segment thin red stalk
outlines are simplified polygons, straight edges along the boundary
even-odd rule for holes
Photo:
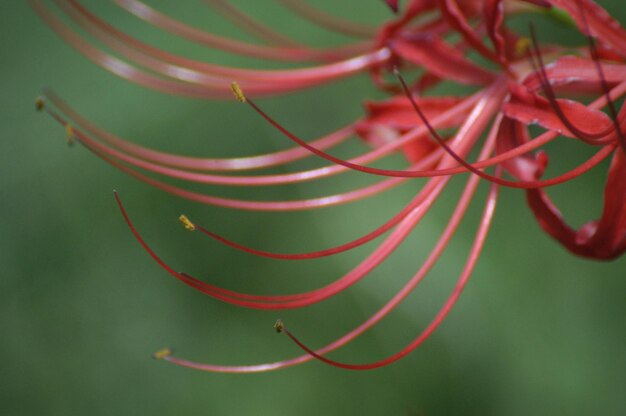
[[[420,206],[435,188],[436,182],[429,182],[418,194],[404,209],[380,227],[362,237],[345,244],[329,249],[308,253],[291,255],[272,253],[251,249],[225,239],[200,227],[198,229],[210,236],[229,245],[252,253],[269,257],[288,259],[296,259],[315,258],[343,252],[366,243],[379,236],[390,229],[399,222],[414,209]],[[75,130],[75,134],[78,139],[89,148],[91,148],[90,141],[79,130]],[[62,124],[66,124],[65,120],[50,109],[46,108],[49,113]],[[98,149],[91,149],[97,153]]]
[[[259,201],[225,198],[194,192],[159,181],[134,170],[114,159],[92,148],[88,148],[96,155],[108,163],[137,179],[168,193],[188,200],[204,204],[250,211],[288,211],[307,210],[333,206],[362,199],[398,184],[400,180],[383,182],[351,192],[308,199],[283,201]],[[80,136],[81,132],[76,133]]]
[[[384,224],[366,235],[350,242],[333,248],[308,253],[298,254],[288,254],[272,253],[253,249],[228,240],[197,225],[198,230],[217,240],[233,247],[250,253],[272,258],[287,259],[311,259],[341,253],[364,244],[383,234],[397,224],[424,200],[431,188],[427,186],[414,199],[409,205]],[[90,139],[79,130],[74,129],[74,133],[81,143],[90,150],[97,154],[105,153],[110,156],[118,158],[118,154],[111,150],[103,150],[99,144]],[[52,110],[47,109],[50,115],[63,125],[67,125],[67,121]],[[121,159],[128,162],[125,158]]]
[[[54,93],[46,91],[45,95],[49,98],[52,103],[71,118],[104,141],[141,158],[161,164],[193,170],[231,170],[274,166],[274,163],[267,163],[264,155],[259,158],[243,158],[227,159],[223,162],[219,159],[199,159],[161,153],[128,142],[103,130],[99,129],[58,98]],[[351,160],[354,163],[367,163],[378,159],[396,150],[427,133],[427,129],[422,125],[412,131],[368,153]],[[340,165],[333,165],[306,171],[277,175],[271,175],[264,177],[269,181],[273,182],[290,183],[320,178],[344,172],[346,168]],[[465,113],[477,100],[480,96],[472,96],[455,106],[445,113],[433,118],[433,126],[442,125],[461,113]],[[465,168],[441,170],[441,175],[465,172]],[[291,150],[299,155],[311,153],[305,149],[300,146]],[[438,172],[424,171],[424,177],[435,176]],[[320,139],[320,142],[314,141],[311,145],[318,147],[324,139]],[[299,148],[300,152],[296,152]]]
[[[310,67],[282,70],[253,70],[217,65],[193,60],[172,54],[142,42],[115,28],[81,5],[75,0],[54,0],[60,8],[81,26],[86,31],[118,53],[133,61],[162,74],[188,82],[219,88],[224,86],[224,79],[238,78],[257,86],[269,82],[281,81],[277,91],[282,88],[298,86],[302,88],[308,85],[339,77],[342,71],[364,70],[368,67],[359,69],[359,63],[370,62],[368,57],[376,55],[377,51],[342,59],[332,63]],[[379,63],[376,59],[370,63]]]
[[[220,81],[216,78],[217,83],[213,83],[209,86],[200,84],[191,84],[154,75],[137,68],[91,45],[71,30],[51,13],[43,4],[41,0],[28,0],[32,7],[49,26],[69,44],[95,63],[103,68],[124,79],[155,90],[171,94],[204,99],[222,99],[230,95],[226,80]],[[371,66],[388,59],[389,51],[384,49],[365,55],[359,56],[337,63],[310,68],[306,68],[282,71],[286,80],[294,77],[312,79],[316,77],[322,77],[306,84],[251,81],[247,87],[250,92],[257,95],[267,95],[287,92],[308,87],[321,83],[326,82],[361,71],[366,70]],[[154,64],[167,73],[190,80],[193,74],[201,75],[207,83],[206,74],[198,74],[197,71],[182,69],[153,60]],[[249,71],[251,74],[277,76],[278,72],[266,71]],[[235,69],[222,67],[227,72]],[[237,69],[238,72],[246,70]]]
[[[430,182],[422,189],[414,199],[399,212],[381,226],[366,234],[356,239],[344,244],[327,249],[297,254],[293,254],[277,253],[259,250],[234,242],[204,228],[194,223],[199,231],[216,240],[233,248],[259,256],[277,259],[290,260],[294,260],[313,259],[337,254],[348,251],[367,243],[378,237],[388,231],[399,223],[414,210],[421,205],[434,190],[436,186],[434,182]]]
[[[448,177],[432,178],[428,183],[435,187],[426,197],[423,203],[408,215],[375,251],[350,272],[339,279],[323,288],[308,292],[293,295],[273,296],[265,296],[251,295],[229,291],[205,283],[186,274],[174,272],[169,266],[165,267],[166,271],[189,286],[220,300],[245,307],[264,309],[276,309],[297,308],[309,305],[328,298],[346,289],[360,280],[389,256],[425,215],[447,183]],[[464,124],[453,140],[453,145],[458,146],[460,153],[467,153],[478,139],[482,131],[481,123],[477,122],[482,115],[479,108],[474,110],[472,114]],[[134,235],[153,258],[158,259],[156,255],[142,239],[132,225],[128,216],[124,215],[128,224],[133,230]],[[496,137],[495,132],[490,134],[484,146],[488,148],[492,145]],[[454,162],[451,158],[445,158],[441,163],[444,168]],[[163,261],[158,261],[163,268]],[[123,213],[123,208],[120,204]]]
[[[348,288],[363,278],[374,268],[387,258],[404,239],[425,214],[443,188],[448,179],[433,179],[439,182],[438,189],[429,196],[423,207],[415,210],[399,224],[397,229],[363,262],[350,272],[334,282],[322,288],[308,292],[290,295],[274,296],[266,296],[252,295],[230,291],[201,281],[189,275],[177,272],[160,259],[142,238],[132,223],[116,193],[116,197],[121,211],[129,227],[140,244],[161,267],[171,275],[191,287],[217,299],[233,304],[244,307],[262,309],[288,309],[304,307],[324,300]]]
[[[205,204],[238,209],[260,211],[287,211],[304,210],[332,206],[355,201],[377,194],[401,183],[403,179],[397,178],[391,179],[342,194],[331,195],[318,198],[287,201],[254,201],[223,198],[191,192],[175,186],[164,183],[142,174],[130,168],[94,147],[90,146],[90,142],[84,134],[78,129],[73,129],[73,134],[78,141],[97,156],[113,166],[134,177],[159,189],[177,196]],[[68,126],[65,119],[45,106],[46,111],[57,121],[61,124]],[[436,158],[431,161],[426,159],[422,162],[432,163]],[[413,166],[418,168],[421,162]]]
[[[138,84],[159,91],[179,95],[197,98],[208,98],[217,99],[226,97],[226,91],[214,90],[199,86],[166,79],[151,74],[136,68],[119,59],[96,48],[82,39],[49,11],[40,0],[28,0],[33,8],[48,25],[54,31],[65,41],[93,62],[98,65],[118,76]]]
[[[204,158],[184,156],[161,152],[132,143],[96,126],[62,100],[52,91],[44,90],[44,98],[55,106],[87,131],[111,145],[131,155],[162,165],[181,168],[189,170],[224,171],[236,171],[258,169],[272,167],[293,162],[311,156],[310,152],[297,145],[289,149],[259,155],[230,158]],[[318,139],[312,141],[311,144],[322,149],[327,149],[341,143],[350,137],[354,130],[354,124],[358,123],[358,120],[349,125]]]
[[[456,160],[465,170],[477,175],[484,179],[507,187],[521,189],[531,189],[559,184],[583,173],[595,166],[611,152],[603,149],[587,161],[574,169],[559,176],[551,179],[530,181],[510,181],[486,173],[478,169],[479,164],[471,164],[458,155],[447,145],[445,140],[439,135],[426,118],[411,94],[406,83],[402,81],[403,87],[415,110],[430,133],[446,152]],[[245,102],[250,105],[253,109],[279,131],[291,140],[315,154],[323,158],[351,169],[365,173],[379,176],[411,178],[430,176],[437,176],[445,174],[443,170],[435,171],[395,170],[374,168],[356,164],[333,156],[312,146],[289,131],[268,115],[250,99],[246,98]],[[496,96],[488,103],[489,108],[500,105],[501,101]]]
[[[471,176],[458,204],[439,240],[418,271],[387,303],[365,321],[355,328],[329,344],[317,350],[317,354],[322,355],[338,349],[351,342],[378,323],[398,306],[417,286],[434,266],[457,229],[474,194],[479,178],[475,176]],[[163,358],[174,364],[202,371],[237,373],[247,373],[277,370],[311,361],[314,357],[307,353],[297,357],[272,363],[238,366],[228,366],[200,363],[195,362],[169,355]],[[492,150],[493,144],[490,148],[486,147],[482,150],[485,155]]]
[[[176,20],[138,0],[113,0],[118,6],[139,18],[159,28],[191,41],[202,45],[220,49],[232,53],[264,59],[270,59],[284,61],[298,61],[315,59],[325,55],[325,53],[302,48],[296,48],[274,47],[248,43],[220,36],[203,31]]]
[[[469,205],[478,183],[478,176],[471,176],[452,216],[448,222],[446,227],[435,246],[419,270],[385,305],[359,326],[327,345],[317,350],[316,353],[321,355],[333,351],[346,345],[371,328],[397,307],[419,284],[435,264],[454,234]],[[276,362],[253,365],[229,366],[199,363],[167,355],[164,359],[174,364],[202,371],[237,373],[246,373],[270,371],[301,364],[312,360],[313,356],[305,354],[294,358]],[[493,150],[496,138],[496,133],[489,136],[478,158],[486,158]]]
[[[317,251],[298,254],[290,254],[270,252],[256,249],[235,242],[195,224],[197,229],[208,236],[226,245],[245,252],[259,256],[278,259],[289,260],[312,259],[337,254],[359,246],[368,242],[382,234],[398,223],[413,205],[413,202],[380,227],[365,235],[348,243],[328,249]],[[605,146],[592,157],[576,168],[554,178],[540,181],[533,181],[533,183],[544,187],[548,187],[568,181],[581,175],[589,170],[611,155],[616,146]]]
[[[424,172],[416,171],[381,169],[369,167],[357,164],[335,157],[312,146],[289,131],[267,114],[251,100],[246,97],[244,101],[275,128],[291,140],[315,154],[329,161],[346,167],[353,170],[378,176],[395,177],[415,177],[432,176],[432,174],[425,175]],[[488,92],[482,97],[475,108],[479,107],[483,108],[482,113],[492,115],[499,106],[502,98],[504,83],[498,82],[488,88]],[[486,124],[488,120],[487,117],[482,116],[480,119],[481,123]],[[431,126],[425,124],[430,131]]]
[[[153,179],[134,171],[123,165],[101,154],[97,154],[98,156],[136,178],[165,191],[184,198],[201,203],[233,208],[237,209],[275,211],[310,209],[324,207],[355,201],[389,188],[400,183],[393,180],[383,182],[358,190],[343,194],[305,200],[287,201],[270,201],[266,202],[241,200],[215,197],[191,192]],[[548,132],[531,141],[493,158],[489,159],[489,163],[500,163],[514,157],[525,153],[548,142],[556,137],[556,133]],[[318,177],[339,172],[340,165],[327,168],[323,168],[297,174],[298,177]],[[373,151],[372,154],[380,155],[393,149],[399,144],[404,144],[411,138],[412,132],[395,141]],[[602,150],[590,160],[576,169],[572,173],[580,172],[593,166],[607,150]],[[464,167],[452,169],[438,169],[432,174],[452,174],[464,172]],[[626,82],[620,84],[611,91],[611,95],[617,96],[623,93],[626,88]],[[567,179],[568,174],[546,181],[547,184],[555,184]],[[602,105],[604,98],[599,98],[591,104],[592,108]],[[484,162],[477,162],[476,167],[483,167],[487,164]],[[419,168],[417,165],[410,168]],[[290,178],[295,179],[295,175]]]
[[[401,222],[390,236],[365,260],[361,264],[338,280],[323,288],[313,291],[294,295],[274,296],[262,296],[243,294],[225,290],[205,283],[188,275],[176,272],[168,266],[163,268],[171,275],[192,287],[218,299],[241,306],[264,309],[275,309],[296,308],[306,306],[318,302],[336,294],[354,284],[361,279],[395,250],[417,223],[421,220],[444,187],[448,180],[448,177],[432,178],[430,182],[436,187],[428,194],[424,203],[414,210]],[[467,152],[478,138],[482,129],[474,122],[471,116],[453,141],[461,147],[462,153]],[[156,255],[142,239],[132,225],[128,216],[124,215],[128,224],[133,230],[134,235],[153,258],[158,259]],[[490,147],[496,135],[492,135],[488,141]],[[443,165],[452,163],[452,159],[442,161]],[[156,261],[163,267],[164,263],[160,259]],[[269,304],[265,302],[282,302]],[[124,214],[123,206],[119,206]],[[235,295],[237,299],[230,297]]]
[[[283,330],[300,348],[315,358],[327,364],[344,369],[355,370],[369,370],[382,367],[393,363],[404,357],[418,347],[431,336],[434,331],[438,328],[445,319],[456,303],[468,281],[484,244],[495,210],[497,198],[498,188],[495,184],[492,184],[487,200],[476,238],[470,252],[469,257],[464,267],[460,277],[453,291],[435,317],[427,327],[420,333],[421,334],[400,351],[384,359],[365,364],[349,364],[329,359],[308,347],[284,327]]]
[[[160,160],[156,163],[152,163],[153,157],[146,160],[142,157],[146,149],[120,139],[103,130],[98,128],[83,118],[71,117],[77,113],[68,114],[66,111],[62,112],[77,122],[77,126],[82,127],[108,144],[102,143],[84,133],[83,138],[90,143],[90,148],[96,148],[105,153],[132,165],[167,176],[194,182],[228,185],[253,186],[280,185],[291,183],[285,175],[269,175],[237,176],[206,174],[188,171],[186,166],[181,170],[168,167],[174,161],[189,159],[197,165],[201,163],[207,166],[231,166],[235,167],[244,166],[248,167],[258,161],[266,161],[265,166],[255,166],[256,168],[263,167],[275,166],[292,162],[310,155],[306,150],[299,147],[291,150],[299,149],[299,152],[282,151],[248,158],[214,159],[189,158],[153,151]],[[312,142],[327,148],[346,140],[354,130],[352,126],[348,126]],[[63,126],[68,122],[65,118],[59,115],[57,119]],[[118,145],[125,151],[120,151],[106,144]],[[165,167],[163,162],[170,162]],[[47,110],[53,111],[47,106]]]

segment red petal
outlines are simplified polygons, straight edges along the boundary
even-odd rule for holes
[[[556,86],[560,86],[572,83],[576,83],[591,84],[597,88],[600,88],[600,78],[594,61],[588,58],[582,58],[571,56],[565,56],[546,66],[546,73],[551,85]],[[603,62],[601,63],[604,76],[609,86],[623,82],[626,78],[626,65],[622,64],[611,64]],[[539,74],[533,73],[524,80],[524,85],[533,90],[539,90],[541,86]]]
[[[496,77],[493,73],[483,69],[465,58],[462,53],[437,37],[429,35],[423,35],[410,41],[398,40],[392,42],[391,46],[393,51],[404,59],[416,65],[425,67],[430,72],[445,79],[452,80],[464,84],[483,84],[490,83]]]
[[[366,102],[365,106],[368,113],[366,119],[356,125],[356,133],[372,146],[377,147],[395,140],[402,134],[423,124],[421,120],[414,110],[409,100],[404,96],[400,96],[381,102]],[[462,101],[459,97],[425,97],[416,99],[428,119],[432,119],[447,111]],[[403,147],[407,159],[412,162],[417,162],[439,146],[429,138],[429,133],[425,132],[423,136]],[[465,120],[466,114],[462,113],[440,127],[446,128],[459,126]]]
[[[556,131],[566,136],[575,138],[576,136],[569,131],[554,111],[548,100],[536,95],[533,101],[529,100],[525,97],[521,97],[513,96],[509,102],[504,105],[503,112],[508,117],[516,120],[526,125],[535,124],[539,125],[549,130]],[[584,105],[574,101],[565,99],[556,99],[556,101],[568,120],[572,122],[575,127],[590,134],[595,134],[609,130],[613,124],[612,120],[604,113],[598,110],[592,109]]]
[[[422,124],[421,120],[413,108],[409,100],[404,96],[399,96],[380,102],[366,102],[365,105],[368,115],[364,122],[360,123],[361,127],[371,124],[383,124],[398,130],[408,130]],[[451,97],[422,97],[416,99],[417,103],[424,112],[426,116],[430,119],[448,110],[461,102],[463,98]],[[456,119],[451,121],[450,126],[459,125],[463,120],[465,115],[463,114]]]

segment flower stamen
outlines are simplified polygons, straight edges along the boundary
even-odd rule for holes
[[[195,224],[191,222],[188,218],[188,217],[183,214],[182,213],[179,217],[179,220],[185,228],[189,231],[194,231],[196,228]]]
[[[237,82],[233,81],[232,83],[231,81],[231,88],[234,95],[237,100],[238,101],[242,103],[246,103],[246,97],[243,92],[243,91],[240,86]]]
[[[161,360],[169,358],[173,353],[173,351],[169,348],[163,348],[153,353],[152,356],[155,360]]]
[[[66,124],[65,125],[65,130],[67,142],[68,146],[73,146],[74,142],[76,138],[76,133],[72,124],[68,123]]]

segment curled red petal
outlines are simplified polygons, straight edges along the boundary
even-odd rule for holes
[[[618,149],[614,153],[613,159],[609,170],[608,179],[605,187],[604,206],[601,218],[586,224],[578,230],[571,228],[565,221],[559,210],[552,202],[545,191],[541,189],[527,190],[527,201],[541,227],[567,249],[575,254],[590,258],[607,260],[617,258],[626,251],[626,180],[626,157],[622,151]]]

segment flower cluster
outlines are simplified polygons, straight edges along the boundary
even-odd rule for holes
[[[247,105],[296,146],[285,150],[255,156],[232,158],[196,158],[161,152],[123,139],[93,124],[53,93],[46,91],[36,104],[64,126],[68,136],[105,161],[136,178],[162,190],[196,202],[235,209],[278,212],[322,208],[367,198],[414,178],[428,178],[410,202],[384,224],[351,242],[322,250],[295,254],[263,251],[232,241],[181,216],[182,225],[244,252],[276,259],[304,260],[337,254],[358,247],[389,232],[382,243],[354,269],[325,287],[306,292],[284,295],[258,295],[231,291],[177,271],[164,262],[142,238],[116,194],[122,214],[138,242],[164,270],[187,285],[214,298],[242,307],[273,310],[300,308],[328,299],[360,281],[394,251],[420,222],[454,175],[470,174],[450,220],[424,263],[399,292],[365,322],[326,346],[315,349],[306,346],[278,320],[274,329],[287,334],[306,354],[283,361],[258,365],[230,366],[196,363],[175,356],[168,350],[159,351],[154,357],[194,369],[222,372],[252,372],[274,370],[316,359],[341,368],[360,370],[390,365],[415,349],[431,335],[450,312],[467,283],[481,251],[495,211],[499,186],[523,189],[530,208],[541,228],[575,255],[598,259],[613,259],[626,252],[626,111],[616,105],[626,93],[626,31],[603,9],[591,0],[409,0],[404,7],[396,1],[385,1],[396,14],[378,29],[338,18],[296,0],[279,0],[285,7],[318,25],[355,37],[354,43],[338,47],[315,49],[288,38],[224,0],[204,0],[260,40],[258,45],[222,37],[180,22],[138,0],[112,0],[118,7],[158,28],[204,46],[246,56],[289,63],[310,63],[293,69],[265,70],[237,68],[197,61],[171,53],[136,39],[95,14],[77,0],[53,0],[54,9],[43,0],[28,0],[36,12],[62,38],[96,64],[129,81],[164,93],[208,99],[234,98]],[[327,358],[328,353],[344,346],[381,321],[413,291],[439,259],[461,222],[481,180],[491,183],[473,245],[453,291],[429,325],[408,345],[389,357],[367,364],[342,363]],[[364,118],[315,140],[305,141],[257,106],[254,98],[306,89],[359,73],[368,73],[374,85],[391,95],[384,101],[366,103]],[[379,182],[344,193],[312,199],[271,201],[232,199],[199,193],[160,180],[158,176],[190,182],[228,186],[261,186],[290,185],[352,171],[382,177]],[[578,177],[610,158],[601,217],[576,230],[569,226],[549,197],[546,189]],[[523,13],[557,16],[588,39],[584,46],[574,47],[539,43],[532,25],[525,37],[506,25],[506,18]],[[597,149],[587,161],[555,177],[543,177],[548,158],[542,147],[555,140],[577,140]],[[295,162],[307,157],[321,157],[331,163],[321,168],[282,174],[240,174],[247,170],[264,169]],[[354,136],[370,144],[369,151],[348,160],[332,155],[329,150]],[[474,92],[459,96],[428,95],[435,86],[444,82],[474,86]],[[405,155],[409,166],[399,169],[378,169],[370,164],[400,150]],[[65,23],[61,14],[107,48],[102,49]],[[400,73],[418,74],[410,84]],[[475,162],[467,159],[473,150],[477,154]],[[439,131],[454,132],[445,138]]]

